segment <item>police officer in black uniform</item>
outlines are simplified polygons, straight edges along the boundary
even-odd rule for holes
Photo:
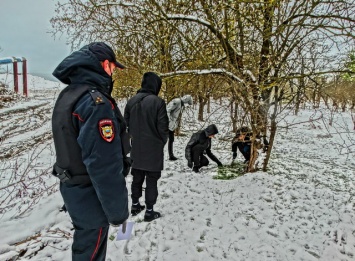
[[[123,170],[124,166],[123,161],[128,148],[123,146],[126,126],[123,118],[111,94],[113,85],[112,80],[112,74],[116,67],[123,69],[123,65],[117,62],[113,50],[107,44],[100,42],[94,42],[74,52],[63,60],[54,71],[53,75],[68,86],[61,92],[56,102],[53,113],[52,122],[53,137],[56,151],[56,162],[53,169],[53,174],[60,179],[60,191],[67,210],[72,220],[75,229],[72,248],[72,260],[76,261],[99,260],[105,260],[106,253],[109,224],[116,226],[122,224],[124,229],[129,214],[128,209],[128,194]]]

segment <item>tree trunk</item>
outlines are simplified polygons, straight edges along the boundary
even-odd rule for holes
[[[247,172],[255,172],[256,170],[255,164],[258,156],[258,152],[256,146],[257,148],[256,143],[255,136],[254,134],[252,138],[251,149],[251,155],[250,160],[248,166]]]
[[[211,107],[210,109],[211,104],[210,99],[211,101],[210,97],[208,97],[207,104],[207,113],[210,113],[211,111]]]
[[[204,121],[204,107],[206,103],[204,99],[202,98],[204,97],[198,96],[199,103],[198,114],[198,120],[200,121]]]
[[[273,120],[272,118],[271,123],[270,136],[268,148],[266,152],[266,155],[263,164],[263,168],[262,170],[266,172],[267,170],[267,168],[271,154],[272,149],[273,147],[273,143],[275,139],[277,128],[277,124],[274,118]]]
[[[233,102],[231,102],[230,115],[232,123],[232,131],[235,133],[237,129],[238,113],[238,104],[239,103],[231,101]]]

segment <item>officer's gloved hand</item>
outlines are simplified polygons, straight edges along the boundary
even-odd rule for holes
[[[235,160],[237,156],[237,152],[233,152],[233,160]]]
[[[121,224],[114,224],[110,223],[110,225],[114,227],[118,227],[122,225],[122,233],[125,233],[126,232],[127,220],[125,221]]]
[[[188,164],[187,164],[189,168],[192,168],[193,166],[193,164],[191,160],[188,160]]]

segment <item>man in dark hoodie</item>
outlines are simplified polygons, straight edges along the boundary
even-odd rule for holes
[[[193,167],[193,171],[197,173],[201,167],[209,165],[209,160],[204,156],[204,152],[206,152],[207,156],[212,160],[217,163],[219,167],[222,167],[223,165],[211,151],[211,139],[219,132],[215,124],[211,124],[205,129],[197,132],[193,134],[188,143],[185,149],[185,156],[188,161],[188,167],[191,168]]]
[[[126,125],[115,101],[111,96],[112,86],[112,74],[115,68],[124,68],[124,66],[117,62],[113,50],[103,42],[94,42],[74,52],[63,60],[54,71],[53,75],[68,86],[60,93],[53,110],[52,125],[53,136],[56,153],[56,162],[53,168],[53,174],[60,179],[60,191],[64,200],[65,206],[72,220],[75,229],[72,248],[72,261],[105,260],[109,225],[117,226],[123,223],[123,231],[129,214],[128,209],[128,194],[123,169],[123,158],[127,152],[123,145],[123,133],[126,129]]]
[[[158,195],[157,181],[161,176],[161,170],[163,170],[163,163],[164,157],[163,150],[168,138],[168,126],[169,122],[166,109],[166,105],[163,99],[158,96],[162,83],[161,78],[156,74],[152,72],[148,72],[143,75],[140,91],[127,102],[124,113],[124,117],[128,126],[128,130],[132,140],[132,145],[131,158],[133,162],[131,172],[133,179],[131,186],[132,193],[131,195],[132,201],[131,214],[136,215],[142,211],[146,207],[140,204],[139,199],[142,195],[142,185],[146,180],[145,197],[145,203],[147,208],[143,219],[148,222],[161,217],[160,213],[153,210],[153,207],[156,203]]]

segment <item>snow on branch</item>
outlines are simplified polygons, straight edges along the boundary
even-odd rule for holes
[[[179,75],[188,74],[202,75],[205,74],[222,74],[226,75],[230,78],[241,83],[245,82],[234,74],[222,68],[218,68],[220,69],[214,69],[196,70],[190,70],[178,71],[167,73],[165,73],[160,75],[162,78],[167,77]]]
[[[245,70],[244,69],[243,74],[247,74],[254,83],[258,81],[257,80],[253,73],[249,70]]]
[[[179,14],[167,14],[166,16],[168,20],[185,20],[198,22],[200,24],[208,26],[208,27],[212,25],[211,24],[205,20],[194,16]]]

